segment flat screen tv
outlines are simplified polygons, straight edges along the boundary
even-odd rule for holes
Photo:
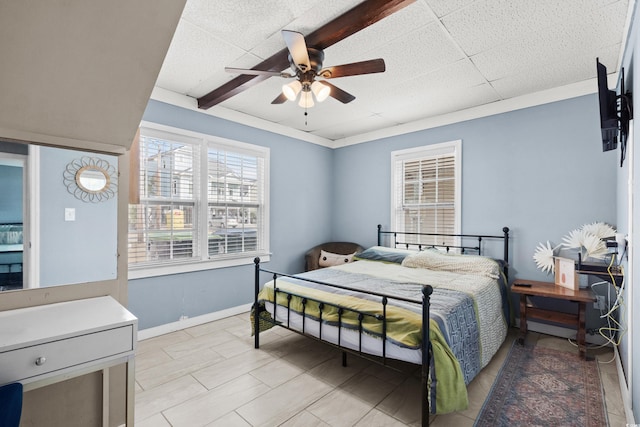
[[[617,147],[619,138],[621,150],[620,165],[622,167],[625,159],[627,140],[629,133],[629,124],[633,117],[633,110],[632,93],[629,91],[625,91],[625,83],[624,68],[620,68],[620,79],[619,83],[620,95],[617,95],[615,91],[608,89],[607,78],[607,68],[597,60],[597,71],[598,93],[603,151],[613,150]]]
[[[618,116],[617,99],[616,92],[608,89],[607,76],[607,68],[597,60],[597,74],[598,92],[600,115],[600,119],[603,151],[609,151],[617,148],[617,139],[619,127]]]

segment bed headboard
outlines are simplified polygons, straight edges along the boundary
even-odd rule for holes
[[[387,231],[382,230],[382,225],[378,224],[378,246],[384,246],[383,240],[385,236],[390,238],[389,246],[397,248],[415,249],[420,250],[431,248],[443,248],[448,252],[453,249],[458,250],[463,254],[470,252],[482,255],[482,245],[483,239],[503,239],[503,260],[508,263],[509,235],[509,227],[502,227],[503,235],[454,234],[426,233],[409,232]],[[434,241],[425,244],[421,237]],[[443,243],[437,243],[439,237],[442,237]],[[464,243],[472,240],[473,244]]]

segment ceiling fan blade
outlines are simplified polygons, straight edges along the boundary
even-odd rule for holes
[[[303,72],[307,71],[311,67],[308,54],[307,47],[304,37],[301,33],[287,30],[282,30],[281,32],[288,49],[293,60],[297,67]]]
[[[329,86],[331,90],[330,95],[332,97],[345,104],[350,102],[354,100],[356,97],[343,90],[328,82],[324,81],[321,84]]]
[[[304,37],[306,44],[315,48],[323,50],[332,45],[371,25],[411,4],[417,0],[367,0],[355,6],[348,11]],[[240,75],[219,87],[198,98],[198,108],[207,109],[263,81],[268,76],[256,76]],[[283,49],[256,66],[257,68],[286,70],[290,65],[287,57],[289,53],[287,49]]]
[[[334,78],[357,75],[376,73],[384,72],[386,68],[384,60],[380,58],[378,59],[370,60],[324,68],[317,74],[325,78]]]
[[[287,100],[286,96],[282,93],[280,93],[280,95],[274,99],[271,103],[272,104],[281,104],[287,101]]]
[[[295,77],[289,73],[284,72],[272,71],[261,70],[251,69],[245,69],[229,67],[225,67],[225,71],[231,73],[235,73],[247,75],[254,75],[259,76],[257,75],[272,76],[279,76],[285,78]]]

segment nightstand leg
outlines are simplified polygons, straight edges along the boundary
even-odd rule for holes
[[[521,294],[520,297],[520,336],[518,341],[522,345],[524,345],[527,332],[527,313],[526,315],[527,307],[527,297],[525,294]]]
[[[577,341],[579,349],[580,356],[586,359],[586,345],[585,341],[586,337],[585,324],[585,320],[586,302],[579,302],[578,323],[577,337]]]

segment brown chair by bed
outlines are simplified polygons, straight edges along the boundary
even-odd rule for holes
[[[365,249],[358,244],[351,242],[328,242],[315,246],[305,253],[305,271],[315,270],[320,268],[319,261],[320,255],[322,250],[335,254],[350,255],[356,252],[360,252]]]

